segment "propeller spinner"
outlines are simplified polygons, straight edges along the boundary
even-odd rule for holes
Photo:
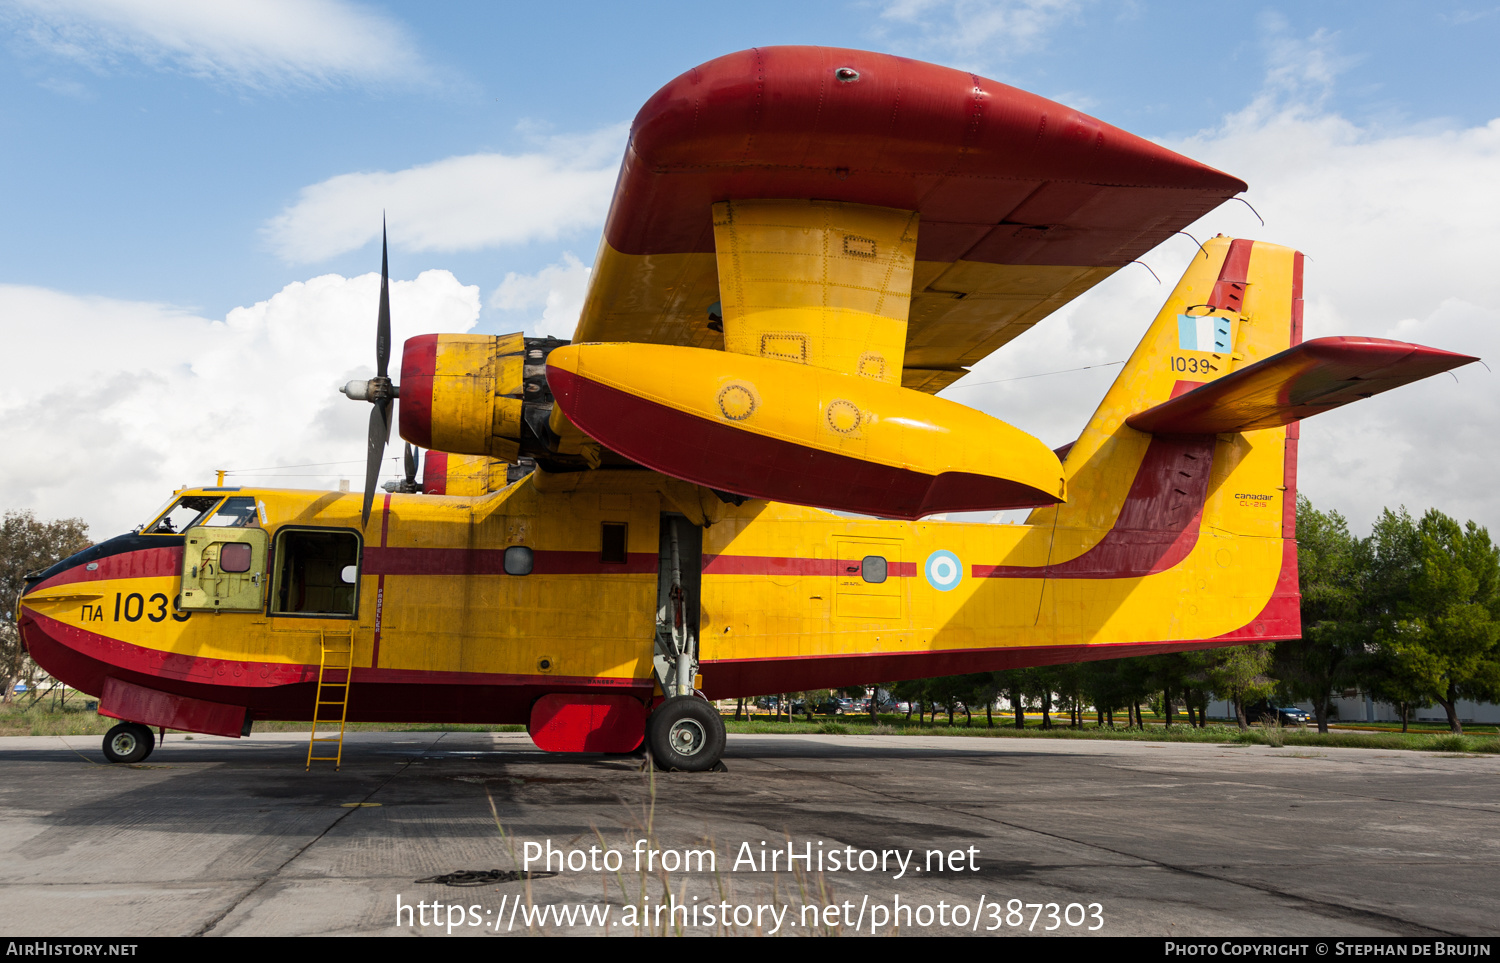
[[[392,405],[399,394],[399,388],[388,376],[390,348],[390,316],[387,242],[384,222],[382,228],[382,261],[381,284],[376,342],[377,375],[367,381],[351,381],[339,390],[352,400],[368,401],[373,405],[367,440],[367,465],[362,512],[362,528],[368,523],[384,449],[390,434]]]

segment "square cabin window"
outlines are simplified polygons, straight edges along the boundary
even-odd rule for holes
[[[614,523],[604,522],[602,526],[602,541],[601,562],[608,564],[625,564],[627,560],[627,525],[623,523]]]
[[[864,557],[861,563],[861,578],[868,583],[882,583],[887,580],[888,568],[887,560],[883,557],[872,555]]]
[[[239,574],[249,572],[253,559],[253,550],[251,545],[247,543],[235,543],[231,542],[221,544],[219,565],[222,573]]]
[[[506,574],[513,576],[525,576],[532,573],[534,565],[534,554],[531,548],[524,546],[510,546],[505,550],[503,558],[503,567]]]

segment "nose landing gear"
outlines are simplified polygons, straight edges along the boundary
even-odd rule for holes
[[[142,724],[126,722],[113,726],[106,734],[103,740],[103,752],[107,760],[113,763],[139,763],[150,755],[155,745],[155,736],[150,728]]]

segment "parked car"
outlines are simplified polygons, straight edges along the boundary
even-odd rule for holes
[[[844,710],[838,702],[830,700],[815,704],[813,711],[815,714],[828,715],[844,715]],[[805,715],[805,703],[798,701],[792,704],[792,715]]]
[[[1267,701],[1262,701],[1246,708],[1246,721],[1262,721],[1272,724],[1278,723],[1284,726],[1304,726],[1310,723],[1313,718],[1311,714],[1295,706],[1276,706]]]

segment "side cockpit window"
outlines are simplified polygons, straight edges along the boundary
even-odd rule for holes
[[[256,526],[258,520],[254,497],[229,497],[206,520],[198,523],[206,527],[218,527],[241,528]]]
[[[360,554],[360,540],[353,532],[298,529],[283,529],[276,538],[276,567],[272,615],[353,617],[357,615]]]

